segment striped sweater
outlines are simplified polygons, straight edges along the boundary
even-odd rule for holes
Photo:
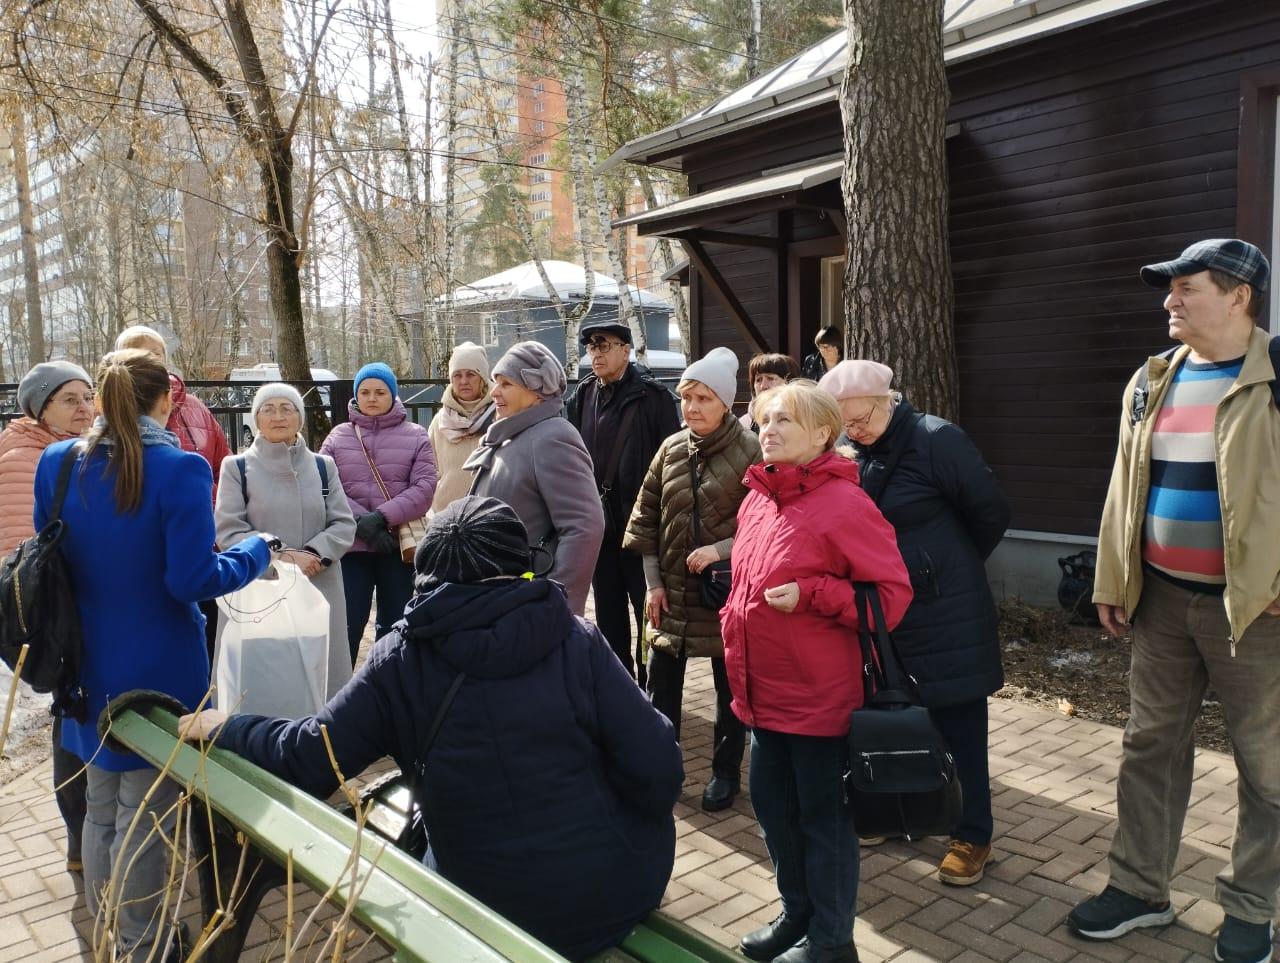
[[[1222,524],[1215,459],[1214,426],[1217,407],[1240,373],[1243,358],[1224,362],[1184,362],[1175,374],[1157,415],[1152,434],[1152,465],[1143,541],[1143,559],[1147,566],[1165,578],[1198,592],[1221,593],[1225,584]]]

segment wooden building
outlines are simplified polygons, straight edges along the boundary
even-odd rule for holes
[[[1123,384],[1143,357],[1169,345],[1161,295],[1142,285],[1137,270],[1205,237],[1244,236],[1277,260],[1280,250],[1277,212],[1280,3],[1230,0],[948,0],[943,42],[951,91],[947,147],[961,423],[983,451],[1013,503],[1013,530],[990,568],[1005,592],[1043,600],[1057,581],[1056,557],[1094,542],[1113,457]],[[840,323],[845,224],[839,190],[842,143],[837,91],[845,68],[846,40],[841,31],[674,126],[634,140],[609,159],[679,170],[688,176],[689,198],[624,219],[642,233],[679,238],[689,255],[694,355],[721,343],[748,355],[762,348],[804,355],[821,323]],[[1280,316],[1273,290],[1269,318]]]

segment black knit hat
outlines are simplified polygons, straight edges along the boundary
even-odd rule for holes
[[[416,585],[421,589],[441,582],[473,583],[496,577],[521,575],[530,569],[530,550],[526,528],[510,506],[494,498],[468,495],[455,501],[434,516],[415,553]]]

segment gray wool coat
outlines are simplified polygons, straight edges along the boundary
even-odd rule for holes
[[[468,458],[463,468],[474,473],[470,494],[494,497],[510,505],[526,526],[532,548],[545,543],[548,550],[554,548],[554,562],[546,572],[547,556],[540,553],[534,556],[535,571],[565,585],[572,612],[582,616],[604,529],[604,519],[591,458],[576,428],[561,417],[559,401],[544,401],[512,416],[494,422],[486,432],[478,448]]]
[[[321,455],[328,468],[329,496],[324,499],[315,455],[299,437],[294,444],[272,443],[260,435],[242,456],[246,461],[248,506],[243,499],[239,458],[229,457],[223,461],[215,506],[216,539],[223,550],[255,533],[266,532],[281,538],[286,548],[311,548],[330,563],[312,577],[312,582],[325,595],[330,607],[328,676],[326,699],[336,694],[351,677],[343,583],[339,559],[349,550],[355,537],[355,522],[332,458]],[[218,646],[225,626],[225,615],[219,613]]]

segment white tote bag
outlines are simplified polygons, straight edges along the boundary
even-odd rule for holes
[[[231,714],[261,714],[295,719],[316,713],[326,702],[329,637],[329,603],[321,591],[293,564],[276,561],[264,576],[237,591],[216,599],[224,620],[220,636],[215,677],[217,707]]]

